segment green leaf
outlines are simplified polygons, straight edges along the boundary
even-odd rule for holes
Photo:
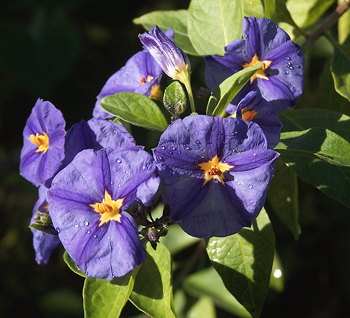
[[[171,261],[170,253],[163,244],[157,244],[157,250],[154,250],[148,242],[147,244],[147,253],[145,262],[140,269],[136,278],[134,289],[130,297],[130,301],[140,310],[154,318],[161,318],[165,317],[170,318],[175,317],[173,306],[173,296],[171,278],[172,276]]]
[[[244,228],[239,233],[223,238],[211,238],[208,243],[207,250],[208,255],[214,267],[221,277],[226,287],[241,304],[250,312],[253,317],[259,317],[269,285],[275,247],[275,236],[269,219],[264,209],[263,209],[254,223],[251,228]]]
[[[270,279],[270,287],[278,292],[282,292],[284,289],[284,271],[282,267],[280,259],[276,251],[275,252],[272,269]]]
[[[64,261],[67,265],[72,271],[80,276],[85,277],[87,276],[81,271],[78,268],[67,252],[65,251],[63,255],[63,259]]]
[[[207,297],[204,296],[199,299],[190,309],[187,314],[187,318],[204,318],[202,317],[209,318],[216,318],[216,314],[214,304],[211,298]]]
[[[239,317],[250,318],[251,316],[248,311],[244,308],[226,288],[218,273],[217,273],[213,267],[211,267],[195,273],[187,277],[183,283],[183,287],[186,292],[196,297],[201,297],[206,296],[212,299],[216,305],[233,314]]]
[[[250,80],[251,76],[255,74],[255,72],[261,68],[263,64],[260,63],[255,65],[248,67],[236,73],[224,80],[214,92],[213,97],[218,101],[212,113],[213,116],[217,116],[221,114],[232,100],[248,81]],[[213,100],[209,99],[208,105],[207,107],[207,111],[210,111],[210,108],[213,108]]]
[[[262,2],[264,0],[243,0],[242,3],[243,1],[244,16],[253,16],[257,18],[263,18],[264,16],[264,8]]]
[[[303,130],[316,127],[328,129],[334,132],[345,139],[350,141],[350,117],[341,113],[326,109],[308,108],[306,109],[296,109],[285,111],[279,113],[283,126],[283,132],[289,132],[297,130]]]
[[[282,223],[290,230],[293,235],[294,239],[298,239],[301,232],[299,221],[298,186],[296,173],[291,169],[279,158],[276,163],[275,175],[270,184],[267,196],[269,202],[275,212]]]
[[[103,109],[115,116],[131,124],[153,130],[163,131],[167,128],[168,124],[163,114],[156,103],[149,98],[143,95],[135,93],[122,92],[103,98],[101,102]]]
[[[331,64],[331,70],[333,78],[336,91],[342,96],[350,101],[350,45],[344,46],[346,45],[335,45],[334,48],[334,53]]]
[[[286,156],[297,156],[315,158],[320,159],[330,164],[350,167],[350,143],[346,140],[330,130],[316,127],[301,131],[283,132],[281,135],[280,143],[274,148],[282,154],[282,159]]]
[[[291,15],[286,6],[286,1],[284,0],[264,0],[265,18],[272,20],[276,23],[283,22],[285,22],[291,25],[297,29],[299,29],[298,27],[291,16]]]
[[[136,274],[139,268],[135,268],[133,271],[121,278],[111,281],[88,277],[86,277],[83,289],[84,311],[84,318],[115,318],[119,317],[126,303],[133,288]]]
[[[187,20],[188,10],[171,10],[169,11],[155,11],[134,19],[132,23],[140,24],[147,30],[151,29],[154,25],[158,25],[163,31],[170,29],[174,30],[174,40],[175,44],[181,48],[185,52],[191,55],[198,55],[191,42],[188,36],[187,27]]]
[[[338,23],[338,33],[339,43],[342,44],[346,42],[346,41],[350,41],[350,10],[348,10],[339,18]],[[344,2],[344,0],[338,0],[338,4],[340,4]]]
[[[233,0],[192,0],[189,7],[188,14],[188,35],[191,42],[196,51],[201,55],[224,55],[224,47],[233,40],[241,37],[241,27],[243,16],[243,8],[241,0],[231,1]]]
[[[286,6],[290,13],[293,19],[300,27],[304,28],[313,24],[320,18],[335,1],[336,0],[307,0],[309,1],[301,0],[289,0],[286,2]]]
[[[180,82],[176,81],[174,81],[166,88],[164,93],[163,100],[164,107],[173,115],[176,117],[176,118],[186,110],[187,98],[186,94]]]
[[[172,255],[177,253],[190,246],[198,242],[200,240],[199,239],[191,236],[184,232],[179,225],[175,224],[169,227],[168,232],[166,236],[160,238],[160,242],[164,244],[168,249]]]

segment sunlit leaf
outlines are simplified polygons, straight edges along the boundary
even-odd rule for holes
[[[214,304],[211,298],[207,297],[204,296],[199,299],[190,309],[187,314],[187,318],[202,318],[204,317],[209,318],[216,318],[216,316]]]
[[[188,34],[191,42],[196,51],[201,55],[224,55],[224,47],[233,40],[241,37],[241,27],[243,15],[243,8],[241,0],[231,1],[233,0],[192,0],[189,7],[188,14]]]
[[[239,233],[226,237],[209,239],[207,250],[208,255],[214,267],[221,277],[226,287],[239,302],[250,312],[253,317],[259,317],[269,285],[270,277],[273,261],[275,246],[275,236],[269,219],[264,209],[263,209],[254,223],[251,228],[243,228]]]
[[[336,91],[342,96],[350,101],[350,45],[344,46],[346,45],[336,45],[334,48],[334,53],[333,58],[331,64],[331,70],[333,78]]]
[[[63,257],[64,261],[67,265],[72,271],[80,276],[85,277],[87,276],[81,271],[78,268],[74,262],[68,254],[67,252],[64,252]]]

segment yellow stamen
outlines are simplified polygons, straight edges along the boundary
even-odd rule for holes
[[[162,89],[161,91],[160,85],[153,85],[151,88],[151,94],[150,92],[149,98],[153,99],[154,100],[161,100],[163,96]]]
[[[204,181],[203,185],[204,185],[209,181],[214,178],[216,179],[223,184],[224,184],[224,172],[229,171],[227,170],[231,169],[235,167],[228,164],[220,162],[219,158],[217,155],[214,157],[209,161],[198,164],[198,165],[204,172]]]
[[[112,199],[109,193],[105,189],[105,194],[104,198],[101,203],[90,204],[90,205],[94,210],[96,212],[101,214],[99,227],[100,226],[108,222],[111,220],[118,221],[119,223],[121,222],[121,218],[120,209],[123,203],[124,198],[116,200],[112,200]]]
[[[242,67],[245,68],[261,63],[263,63],[263,65],[250,79],[250,83],[251,83],[257,78],[261,78],[267,80],[269,80],[264,71],[269,67],[272,61],[267,61],[269,60],[264,61],[260,61],[257,55],[258,54],[255,54],[250,62],[248,63],[243,64]]]
[[[35,135],[33,134],[32,133],[29,137],[30,141],[38,147],[36,151],[37,152],[42,152],[46,153],[46,152],[49,148],[49,138],[48,136],[44,131],[43,134],[36,133]]]
[[[253,121],[257,115],[259,113],[253,110],[246,110],[244,107],[242,110],[242,119],[246,121]]]
[[[140,79],[140,84],[144,84],[151,81],[154,77],[150,75],[148,75],[147,78],[143,77]]]

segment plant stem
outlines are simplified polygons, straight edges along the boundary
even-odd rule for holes
[[[194,100],[190,80],[188,77],[183,83],[184,84],[187,91],[190,104],[191,112],[196,112]]]
[[[307,39],[302,46],[302,49],[304,52],[311,47],[312,44],[321,36],[327,31],[337,22],[341,15],[345,13],[350,7],[350,0],[345,0],[343,3],[339,4],[336,8],[324,21]]]

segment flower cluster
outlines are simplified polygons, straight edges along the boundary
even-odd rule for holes
[[[193,112],[195,107],[190,84],[190,64],[188,58],[172,41],[173,32],[169,29],[165,34],[156,26],[147,33],[139,35],[144,49],[131,57],[123,67],[108,79],[98,96],[91,120],[76,123],[65,133],[65,122],[61,112],[50,103],[39,99],[35,105],[25,127],[20,169],[22,176],[39,188],[39,199],[34,207],[32,219],[36,262],[46,264],[52,251],[60,242],[78,267],[86,275],[110,280],[125,275],[144,261],[145,251],[140,238],[142,234],[155,248],[159,235],[166,235],[166,226],[177,223],[190,235],[202,238],[235,234],[243,227],[250,226],[264,205],[268,187],[274,172],[274,163],[279,154],[272,149],[279,141],[281,126],[277,111],[293,105],[302,91],[303,73],[303,58],[297,45],[292,42],[286,33],[271,21],[265,19],[247,18],[243,22],[243,39],[236,40],[227,45],[224,57],[206,56],[206,81],[213,92],[224,79],[242,69],[262,62],[262,66],[226,108],[226,116],[218,117],[197,114],[175,120],[161,135],[158,146],[153,149],[153,157],[140,146],[123,126],[112,120],[114,116],[104,111],[100,103],[104,97],[122,92],[130,92],[142,94],[152,99],[159,99],[161,95],[160,84],[163,71],[172,78],[185,84]],[[162,200],[169,214],[151,222],[143,217],[157,200]],[[139,231],[139,226],[147,226]]]

